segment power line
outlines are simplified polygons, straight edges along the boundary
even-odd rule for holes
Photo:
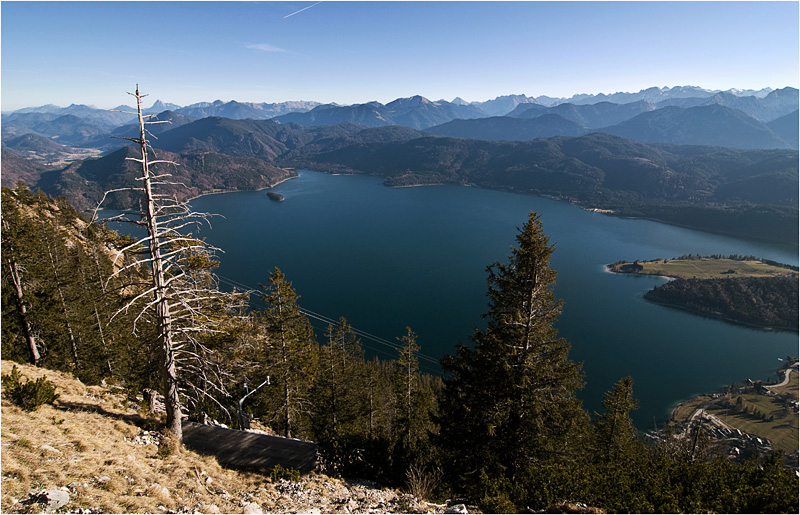
[[[376,343],[384,347],[388,347],[395,352],[391,353],[381,348],[370,345],[365,342],[362,344],[368,349],[392,358],[396,357],[396,352],[403,346],[398,343],[392,342],[381,337],[355,327],[351,326],[351,330],[359,337]],[[334,319],[305,308],[298,306],[301,312],[309,318],[327,324],[323,327],[317,327],[317,329],[324,330],[330,325],[338,326],[340,322]],[[420,367],[424,367],[430,371],[438,374],[440,372],[439,365],[439,360],[433,357],[417,352],[418,360],[425,363],[420,363]],[[217,274],[215,274],[222,282],[234,287],[245,289],[247,291],[256,291],[252,288],[245,284],[230,278]],[[255,304],[257,307],[266,308],[266,304],[257,297],[251,300],[251,304]]]

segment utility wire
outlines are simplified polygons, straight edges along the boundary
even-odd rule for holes
[[[382,346],[391,348],[395,352],[391,353],[381,348],[364,343],[364,346],[373,351],[392,358],[396,357],[396,351],[402,348],[401,344],[390,341],[357,328],[351,325],[350,327],[355,334],[363,339],[369,340]],[[312,319],[327,324],[322,327],[316,327],[320,330],[325,330],[330,325],[339,326],[339,321],[299,306],[298,307],[303,314]],[[439,360],[427,355],[418,352],[417,355],[419,360],[426,363],[420,363],[420,367],[423,367],[434,373],[439,373]],[[233,279],[217,274],[215,274],[222,282],[234,287],[242,288],[248,291],[255,291],[256,289]],[[256,305],[257,307],[266,308],[267,306],[260,298],[256,297],[255,299],[251,299],[251,303]]]

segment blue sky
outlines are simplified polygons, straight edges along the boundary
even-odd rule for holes
[[[799,2],[171,2],[1,2],[0,93],[3,111],[51,103],[63,106],[75,103],[107,108],[131,103],[128,94],[137,82],[150,98],[182,105],[219,99],[258,102],[309,100],[347,104],[390,100],[419,94],[431,99],[487,100],[507,93],[567,97],[577,93],[608,93],[639,90],[653,86],[694,85],[710,89],[798,87]]]

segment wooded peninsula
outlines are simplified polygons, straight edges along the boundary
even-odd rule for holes
[[[609,272],[664,276],[674,279],[663,285],[655,287],[643,296],[649,301],[683,309],[706,316],[761,327],[798,331],[798,268],[793,266],[756,258],[752,256],[708,256],[689,255],[674,259],[663,259],[648,261],[618,262],[608,266]]]

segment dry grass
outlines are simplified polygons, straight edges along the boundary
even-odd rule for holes
[[[26,412],[3,399],[1,432],[2,452],[2,492],[0,510],[4,513],[23,513],[30,508],[18,503],[32,493],[45,489],[68,487],[71,499],[67,508],[71,511],[81,508],[110,513],[184,511],[214,511],[213,504],[223,513],[241,513],[244,500],[265,504],[275,495],[274,488],[263,475],[222,469],[215,459],[184,450],[173,452],[161,459],[156,443],[143,443],[139,437],[158,426],[158,421],[137,415],[138,406],[121,394],[107,393],[103,387],[87,387],[68,374],[18,365],[23,376],[33,380],[43,375],[55,384],[60,397],[54,405],[45,405],[33,412]],[[2,374],[11,372],[12,363],[2,361]]]

